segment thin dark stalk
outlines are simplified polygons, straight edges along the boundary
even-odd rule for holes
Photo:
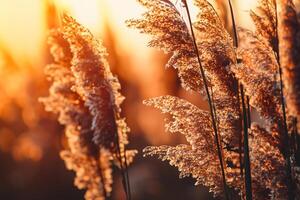
[[[124,169],[122,158],[122,157],[119,144],[118,142],[117,147],[117,151],[118,157],[120,164],[121,171],[122,177],[122,183],[125,191],[126,197],[127,200],[131,200],[131,195],[129,183],[128,178],[126,165]],[[117,136],[118,134],[118,133],[116,134]],[[116,137],[120,138],[118,136]]]
[[[240,86],[242,103],[243,113],[243,118],[244,124],[243,122],[244,130],[244,154],[245,172],[245,180],[246,196],[246,200],[252,200],[252,187],[251,174],[250,157],[249,153],[248,134],[248,124],[246,107],[245,102],[244,90],[242,85]]]
[[[242,83],[240,86],[241,94],[241,98],[243,117],[244,137],[244,158],[245,178],[245,185],[246,199],[248,200],[252,200],[252,184],[251,171],[251,167],[249,151],[248,131],[248,127],[249,129],[251,125],[251,114],[250,110],[249,97],[247,97],[247,102],[245,103],[245,96],[244,91]],[[239,44],[238,41],[238,37],[237,32],[235,19],[232,5],[230,0],[228,0],[231,15],[233,31],[234,39],[234,44],[237,49]],[[246,104],[247,103],[247,107],[246,109]]]
[[[295,154],[297,151],[297,120],[294,116],[292,120],[292,124],[291,139],[291,144],[292,154]]]
[[[289,200],[293,200],[294,199],[294,195],[292,189],[292,179],[291,164],[290,159],[291,155],[289,147],[290,147],[289,136],[288,132],[287,123],[286,111],[284,103],[283,86],[282,74],[282,70],[280,66],[281,65],[277,65],[279,66],[278,72],[279,70],[280,82],[281,105],[283,114],[283,120],[284,136],[283,147],[286,164],[286,167],[288,178],[287,182],[288,181],[287,185],[288,189],[288,194]],[[279,59],[279,56],[276,57]]]
[[[238,39],[236,25],[234,14],[232,4],[230,0],[228,0],[230,11],[231,15],[232,25],[234,33],[233,32],[234,38],[234,46],[237,47],[238,47]]]
[[[213,109],[213,113],[215,117],[216,123],[217,123],[216,126],[219,127],[218,121],[219,121],[217,117],[217,113],[214,101],[213,98],[214,100],[214,94],[213,89],[214,88],[210,87],[211,93],[210,92],[211,96]],[[218,130],[219,132],[219,129]]]
[[[293,183],[290,156],[291,158],[291,155],[289,147],[290,147],[289,136],[287,125],[287,118],[285,105],[283,87],[284,87],[282,75],[282,69],[280,64],[279,49],[278,47],[274,49],[277,49],[276,56],[278,64],[278,70],[280,81],[280,93],[281,105],[283,116],[283,126],[284,130],[283,147],[283,151],[285,158],[286,165],[287,177],[288,199],[290,200],[294,200]],[[279,38],[278,35],[278,17],[277,2],[275,3],[276,15],[276,28],[277,26],[276,33],[276,37]],[[279,39],[278,41],[278,46],[279,44]]]
[[[245,179],[244,178],[244,171],[243,154],[243,133],[244,132],[240,131],[239,132],[238,138],[239,140],[238,152],[239,154],[240,170],[241,180]],[[235,82],[236,86],[235,86],[237,93],[237,98],[240,106],[241,104],[241,98],[239,92],[239,84],[237,80],[235,78]],[[242,118],[241,111],[240,111],[239,115],[240,119]]]
[[[122,185],[123,185],[126,196],[126,199],[129,200],[129,196],[127,183],[126,178],[125,172],[122,161],[121,153],[119,143],[117,145],[117,156],[120,163],[121,172],[122,178]],[[115,134],[118,135],[118,133]]]
[[[240,168],[240,173],[242,180],[244,175],[243,172],[243,157],[242,152],[243,154],[242,143],[242,138],[243,140],[242,136],[243,138],[242,132],[240,132],[239,137],[239,154]]]
[[[298,121],[297,118],[294,118],[294,123],[295,131],[296,135],[295,133],[295,141],[296,139],[295,143],[297,144],[295,144],[296,148],[296,151],[300,150],[300,143],[298,131],[297,125]]]
[[[216,122],[213,109],[213,103],[210,95],[207,81],[203,67],[201,61],[198,48],[196,41],[196,39],[193,28],[190,13],[189,8],[187,3],[186,0],[182,0],[186,9],[186,10],[188,17],[190,27],[193,41],[194,48],[196,52],[197,58],[199,64],[200,70],[204,85],[208,100],[210,111],[213,129],[214,130],[215,140],[217,146],[218,156],[220,163],[222,174],[224,188],[225,194],[226,199],[229,200],[229,195],[227,186],[225,173],[222,155],[221,148],[221,146],[219,142],[219,136],[218,134]]]
[[[131,191],[129,178],[128,167],[126,152],[126,148],[124,145],[124,158],[125,170],[125,174],[127,183],[127,187],[129,200],[131,200]]]
[[[240,131],[239,138],[239,153],[240,169],[241,179],[243,179],[244,175],[244,170],[243,157],[242,153],[243,155],[243,133],[244,132]],[[240,98],[239,92],[238,93],[238,99],[239,103],[241,103],[241,99]],[[237,82],[238,87],[237,85],[237,90],[239,91],[239,87],[238,83]],[[241,114],[240,117],[242,117]]]
[[[128,167],[126,157],[126,148],[125,151],[124,159],[125,163],[125,167],[123,166],[123,162],[121,153],[120,144],[120,140],[118,132],[116,132],[115,135],[116,144],[117,152],[117,156],[119,160],[120,164],[121,171],[122,177],[122,182],[126,196],[126,200],[131,200],[131,193],[129,179],[128,171]],[[116,123],[115,126],[117,126]]]
[[[300,166],[300,137],[298,133],[297,123],[297,119],[296,117],[294,122],[295,130],[295,144],[296,148],[295,146],[296,152],[295,151],[296,164],[298,166]]]
[[[250,101],[249,96],[246,97],[247,109],[247,116],[248,124],[248,128],[251,128],[251,112]]]

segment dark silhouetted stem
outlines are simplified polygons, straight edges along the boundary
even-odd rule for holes
[[[248,129],[251,125],[251,114],[249,101],[249,97],[248,96],[245,104],[245,96],[244,91],[242,83],[240,86],[241,94],[241,98],[243,117],[244,138],[244,156],[245,180],[245,184],[246,200],[252,200],[252,188],[251,171],[251,167],[249,151]],[[228,3],[230,8],[232,23],[234,39],[234,44],[237,49],[239,44],[238,42],[238,38],[235,19],[232,5],[230,0],[228,0]],[[240,154],[240,158],[241,160],[241,156]],[[240,146],[242,146],[241,143]],[[247,103],[247,108],[246,106]],[[241,172],[242,174],[242,169]]]
[[[245,103],[245,99],[244,94],[243,87],[242,85],[240,86],[242,103],[243,112],[243,116],[244,136],[244,155],[245,173],[245,182],[246,196],[246,200],[252,200],[252,191],[251,172],[250,157],[249,153],[248,134],[248,126],[247,111]]]
[[[250,100],[248,96],[246,97],[247,109],[247,116],[248,124],[248,128],[251,128],[251,113]]]
[[[291,155],[290,151],[289,136],[287,125],[287,118],[285,105],[283,87],[284,87],[282,74],[282,70],[280,62],[279,50],[279,46],[274,49],[277,49],[276,56],[278,64],[278,70],[280,81],[280,95],[281,105],[283,116],[283,121],[284,135],[282,143],[283,145],[282,149],[284,154],[286,165],[287,177],[288,199],[290,200],[294,200],[293,183],[291,168],[291,163],[290,159]],[[278,40],[278,45],[279,45],[278,26],[278,15],[277,0],[275,4],[276,14],[276,28],[277,26],[276,32],[276,36]]]
[[[115,135],[116,144],[117,152],[117,156],[119,160],[120,164],[121,171],[122,177],[122,182],[125,192],[126,196],[126,200],[131,200],[131,192],[129,180],[128,169],[127,161],[126,156],[126,149],[124,146],[124,161],[125,166],[124,167],[123,163],[120,146],[120,140],[118,132],[116,132]],[[116,121],[116,117],[115,115],[115,120],[113,121]],[[114,125],[117,127],[117,124]]]
[[[240,131],[239,136],[239,156],[240,166],[240,170],[241,180],[245,179],[244,178],[244,170],[243,155],[243,133],[244,132]],[[238,100],[240,106],[241,104],[241,100],[239,92],[239,84],[237,88],[238,92]],[[242,117],[241,114],[240,117]],[[236,82],[238,82],[237,80]]]
[[[203,81],[208,100],[210,111],[213,129],[214,130],[215,140],[217,148],[218,154],[219,159],[222,173],[223,182],[225,194],[226,199],[229,200],[228,188],[227,187],[226,179],[223,161],[222,154],[221,145],[219,141],[219,137],[217,129],[216,120],[215,120],[213,104],[209,91],[208,85],[204,70],[202,65],[196,40],[192,24],[189,8],[187,3],[186,0],[182,0],[186,9],[188,17],[190,27],[195,51],[199,65],[201,74]]]
[[[296,165],[299,166],[300,166],[300,137],[298,133],[297,122],[297,118],[294,119],[295,136],[295,151]]]
[[[240,46],[238,44],[238,39],[236,26],[234,14],[232,5],[230,0],[228,0],[230,10],[231,14],[232,25],[233,29],[234,41],[234,46],[236,47]]]
[[[279,67],[278,72],[279,70],[280,84],[281,104],[283,115],[283,120],[284,136],[283,147],[286,164],[286,167],[288,179],[287,181],[288,193],[289,200],[294,200],[294,196],[292,186],[293,185],[292,180],[291,164],[290,157],[291,157],[290,152],[290,145],[289,138],[290,138],[288,133],[287,122],[286,112],[284,100],[283,88],[282,71],[282,70],[279,63]],[[276,57],[279,59],[279,56]]]

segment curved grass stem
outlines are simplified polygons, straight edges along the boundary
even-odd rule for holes
[[[185,7],[188,17],[191,32],[193,41],[194,48],[196,52],[197,58],[199,64],[200,70],[204,85],[208,100],[213,129],[214,131],[216,146],[217,146],[218,156],[222,173],[223,182],[225,194],[226,199],[229,200],[229,194],[227,185],[226,181],[226,177],[224,167],[224,163],[222,153],[222,149],[221,145],[219,141],[220,141],[217,129],[216,118],[214,114],[213,101],[210,94],[206,77],[205,72],[202,65],[196,40],[192,24],[192,22],[188,5],[186,1],[187,0],[182,0],[183,3]]]
[[[245,95],[243,86],[242,84],[240,85],[242,109],[243,117],[244,137],[244,162],[245,178],[244,176],[245,185],[246,199],[248,200],[252,200],[252,185],[251,170],[250,155],[249,150],[248,129],[251,125],[251,114],[249,101],[249,97],[246,97],[246,101],[245,99]],[[234,41],[234,45],[237,49],[239,45],[237,32],[235,19],[232,4],[230,0],[228,0],[231,16],[233,31]],[[241,156],[240,154],[240,158],[241,160]],[[246,106],[247,103],[247,108]],[[242,174],[242,169],[241,172]]]

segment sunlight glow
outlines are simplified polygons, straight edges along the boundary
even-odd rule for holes
[[[255,9],[257,4],[257,1],[251,0],[244,0],[240,1],[236,1],[237,6],[235,7],[238,8],[238,23],[239,25],[249,29],[253,29],[254,28],[254,24],[252,22],[250,15],[250,11],[251,9]]]
[[[86,1],[78,0],[33,0],[29,1],[19,0],[5,0],[1,1],[0,12],[0,45],[1,45],[13,52],[13,56],[18,58],[23,57],[27,57],[37,63],[46,44],[46,33],[45,11],[44,7],[46,2],[53,2],[54,4],[61,13],[66,11],[70,14],[83,25],[90,29],[93,34],[97,36],[103,36],[107,26],[112,30],[117,39],[118,46],[122,49],[130,51],[134,49],[142,49],[142,51],[134,51],[142,57],[145,51],[151,51],[144,47],[148,40],[147,36],[139,34],[138,31],[127,28],[124,22],[128,19],[140,17],[140,15],[145,9],[138,4],[136,0],[90,0]],[[238,16],[237,19],[238,24],[242,26],[246,24],[248,28],[251,23],[249,16],[249,10],[255,6],[256,1],[250,0],[244,0],[242,1],[236,1],[235,9]],[[191,3],[190,8],[193,19],[198,10]]]
[[[5,0],[1,1],[0,12],[0,45],[3,45],[15,54],[15,57],[37,57],[41,50],[40,46],[42,43],[43,36],[43,32],[42,9],[43,1],[39,0],[32,0],[28,1],[20,0]]]
[[[72,16],[82,24],[83,24],[88,28],[95,34],[97,34],[101,32],[101,26],[103,23],[102,15],[100,11],[99,12],[101,5],[101,1],[97,0],[89,0],[85,2],[81,0],[54,0],[55,4],[61,12],[65,11],[72,15]]]

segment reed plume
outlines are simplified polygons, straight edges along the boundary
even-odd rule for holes
[[[251,127],[250,133],[251,135],[249,139],[250,152],[251,164],[251,174],[253,182],[253,191],[254,199],[287,199],[288,193],[287,195],[286,174],[285,161],[284,157],[280,151],[277,144],[278,143],[267,130],[254,123],[253,123]]]
[[[265,39],[264,41],[266,42],[272,47],[275,52],[278,51],[278,44],[277,29],[277,25],[276,0],[259,0],[259,4],[257,9],[255,10],[257,11],[250,11],[250,15],[256,27],[256,34]]]
[[[230,147],[235,146],[239,143],[237,135],[241,130],[241,124],[240,107],[238,97],[238,87],[233,75],[228,69],[230,65],[236,64],[237,61],[232,40],[229,34],[225,29],[221,20],[212,6],[208,1],[198,0],[200,1],[195,1],[195,5],[199,8],[199,13],[197,16],[196,20],[193,24],[196,35],[199,52],[201,61],[210,81],[212,92],[214,95],[214,102],[218,119],[219,126],[218,126],[221,137],[226,146]]]
[[[291,0],[277,0],[278,8],[277,6],[278,26],[279,52],[280,64],[281,65],[284,84],[284,91],[286,99],[288,111],[289,114],[299,119],[300,115],[300,64],[299,51],[300,47],[299,38],[299,27],[300,27],[295,6]]]
[[[259,125],[253,122],[249,130],[249,151],[252,171],[253,199],[285,199],[288,194],[288,188],[289,176],[286,170],[286,160],[291,158],[285,154],[286,140],[284,127],[285,121],[281,107],[280,85],[277,78],[279,65],[276,52],[277,42],[276,6],[275,1],[269,0],[260,1],[259,13],[250,12],[257,28],[257,35],[246,29],[238,29],[239,48],[234,48],[232,39],[225,29],[219,17],[210,3],[205,0],[194,0],[195,4],[200,10],[196,20],[192,25],[194,30],[200,57],[210,87],[213,95],[213,101],[222,147],[222,152],[227,185],[243,199],[245,194],[240,168],[243,168],[239,148],[240,143],[239,139],[242,132],[242,123],[239,98],[238,81],[244,87],[252,108],[258,111],[265,124]],[[221,182],[220,164],[217,157],[217,151],[214,146],[213,129],[209,122],[211,121],[209,114],[184,100],[169,96],[165,96],[146,100],[145,104],[158,108],[164,113],[171,114],[171,119],[167,120],[166,129],[172,133],[177,132],[184,135],[188,143],[175,146],[148,147],[144,149],[145,155],[157,155],[160,159],[168,161],[179,169],[181,177],[190,176],[196,179],[196,184],[206,185],[217,196],[223,196],[224,188]],[[158,0],[149,2],[145,0],[137,0],[148,9],[141,19],[128,20],[128,25],[138,29],[143,33],[151,35],[155,38],[149,42],[150,46],[158,47],[168,53],[179,54],[183,46],[191,51],[195,51],[194,46],[181,38],[191,38],[189,27],[171,2],[164,0]],[[187,66],[189,62],[181,63],[177,62],[176,67],[179,71],[178,76],[182,79],[201,80],[199,69],[193,65]],[[183,77],[179,70],[193,67],[197,73],[186,73]],[[195,87],[187,87],[184,83],[183,88],[190,89]],[[197,86],[196,92],[202,91]],[[182,31],[184,35],[177,35]],[[176,22],[174,27],[172,22]],[[269,29],[264,29],[265,25]]]
[[[213,128],[212,127],[209,112],[201,110],[201,109],[185,100],[171,96],[164,96],[146,100],[144,103],[149,106],[153,106],[161,110],[163,113],[171,115],[171,118],[166,118],[166,129],[172,133],[179,133],[185,136],[188,144],[182,144],[175,146],[146,147],[144,150],[145,155],[158,155],[161,160],[169,160],[170,164],[175,166],[179,169],[181,178],[184,177],[191,176],[196,179],[196,185],[200,184],[209,187],[210,191],[217,195],[222,194],[224,188],[222,184],[221,170],[217,152],[214,142]],[[241,183],[238,176],[239,168],[226,168],[227,176],[229,185]],[[238,158],[238,154],[231,151],[229,156],[225,155],[226,158]]]
[[[207,1],[196,1],[197,5],[201,10],[197,18],[198,19],[193,25],[196,34],[199,39],[197,44],[200,50],[201,60],[206,73],[210,88],[212,89],[215,97],[214,101],[217,113],[220,117],[220,132],[226,143],[238,143],[237,139],[233,136],[241,122],[239,116],[239,105],[237,99],[237,88],[229,86],[223,82],[235,84],[233,76],[227,69],[229,65],[236,62],[234,48],[230,37],[217,14],[212,7]],[[142,19],[135,19],[127,21],[128,26],[139,29],[142,33],[146,33],[155,37],[149,42],[149,46],[158,48],[167,53],[173,54],[166,66],[172,66],[178,69],[178,76],[181,78],[183,87],[188,90],[192,89],[197,92],[203,91],[202,79],[194,48],[192,48],[193,44],[191,35],[185,21],[172,3],[168,1],[155,0],[150,3],[145,0],[137,0],[149,10],[144,14]],[[189,59],[188,63],[181,61]],[[187,55],[184,53],[188,51],[191,52]],[[207,20],[211,19],[214,23]],[[215,45],[216,41],[219,45]],[[181,55],[179,57],[173,55]],[[222,94],[218,93],[222,91]]]
[[[297,125],[299,129],[299,123],[297,124],[299,114],[297,112],[297,96],[299,92],[296,79],[299,73],[297,69],[297,64],[298,60],[296,55],[298,51],[299,41],[298,43],[299,16],[292,1],[267,1],[272,9],[267,9],[263,12],[264,18],[270,16],[274,19],[272,23],[273,37],[277,43],[270,44],[273,48],[277,58],[278,65],[278,72],[280,80],[281,96],[281,100],[283,115],[283,119],[284,125],[281,131],[284,130],[285,134],[285,139],[281,140],[285,148],[283,151],[286,157],[288,172],[290,173],[289,178],[291,182],[290,185],[290,196],[288,197],[295,195],[298,200],[299,187],[295,186],[293,182],[299,182],[297,172],[298,174],[299,158],[299,143]],[[261,27],[257,25],[256,29],[261,29]],[[293,162],[289,163],[290,158]],[[292,146],[297,146],[296,148]]]
[[[174,67],[177,71],[183,87],[187,90],[191,90],[199,92],[203,91],[203,85],[196,53],[194,49],[190,48],[193,44],[193,40],[185,23],[180,14],[172,3],[167,0],[166,1],[158,0],[149,1],[143,0],[138,0],[138,2],[147,8],[147,12],[143,14],[143,18],[139,19],[132,19],[127,21],[127,25],[130,27],[139,29],[141,33],[145,33],[154,37],[149,43],[149,46],[161,49],[163,52],[172,54],[172,55],[165,67]]]
[[[277,61],[274,53],[272,49],[263,42],[262,38],[255,36],[251,31],[244,29],[240,28],[238,32],[240,44],[237,50],[238,57],[241,61],[241,64],[231,66],[231,70],[235,73],[235,75],[243,84],[245,88],[247,94],[250,98],[250,104],[259,112],[261,116],[268,120],[271,123],[281,118],[281,114],[280,101],[278,87],[276,87],[277,81],[276,75],[278,67]],[[270,91],[269,93],[265,93],[265,91]]]
[[[71,17],[66,15],[63,19],[63,25],[61,29],[52,30],[49,40],[51,48],[51,53],[54,59],[54,63],[47,66],[46,73],[52,82],[49,97],[40,99],[46,105],[46,110],[55,113],[59,115],[58,119],[61,124],[65,126],[69,149],[61,151],[61,157],[65,161],[67,168],[76,172],[76,176],[74,184],[80,189],[86,189],[85,199],[104,199],[109,196],[112,190],[112,165],[116,165],[123,170],[132,160],[137,151],[133,150],[126,151],[125,147],[128,143],[127,136],[129,129],[120,114],[121,110],[120,105],[124,98],[119,92],[120,85],[116,77],[113,76],[109,69],[109,66],[105,58],[107,54],[101,43],[97,41],[89,31],[78,23]]]

